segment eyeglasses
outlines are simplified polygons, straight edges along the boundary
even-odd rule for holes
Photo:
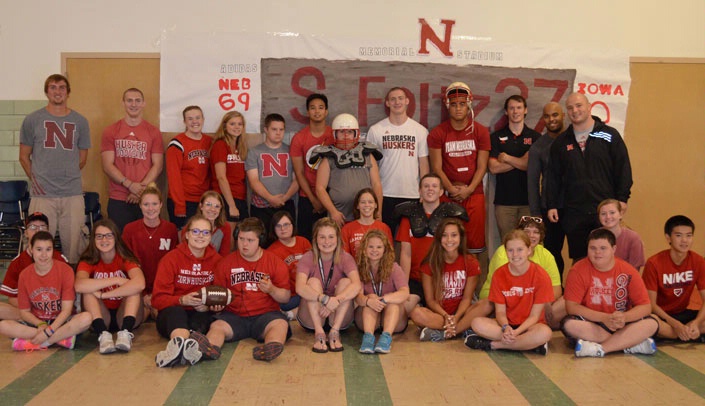
[[[28,230],[36,231],[39,230],[44,231],[48,230],[48,226],[46,225],[38,225],[32,224],[27,227]]]
[[[275,227],[277,229],[286,229],[291,227],[294,225],[291,223],[284,223],[280,224],[276,224]]]
[[[202,204],[205,205],[203,206],[210,208],[219,209],[222,207],[221,205],[216,203],[207,202]]]
[[[95,234],[95,238],[100,241],[101,240],[106,239],[110,240],[114,239],[114,234],[112,233],[107,233],[103,234]]]
[[[544,221],[543,220],[541,217],[527,216],[522,216],[520,219],[520,223],[522,223],[532,221],[536,223],[540,224]]]
[[[200,229],[194,228],[189,230],[192,235],[195,236],[201,235],[205,237],[209,236],[211,235],[211,231],[206,229],[202,230]]]

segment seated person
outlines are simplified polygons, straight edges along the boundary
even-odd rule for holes
[[[82,294],[83,308],[91,313],[93,330],[98,336],[99,354],[109,354],[118,350],[126,352],[130,351],[133,337],[132,331],[144,320],[144,309],[141,298],[141,294],[145,286],[145,280],[137,259],[122,241],[118,227],[112,220],[105,219],[96,223],[91,233],[88,246],[81,256],[77,267],[75,287],[77,292]],[[117,340],[113,341],[112,332],[117,332]]]
[[[33,263],[31,252],[31,247],[29,242],[38,231],[48,231],[48,217],[40,212],[29,214],[25,222],[25,231],[24,236],[26,240],[26,249],[16,257],[12,261],[8,267],[3,281],[0,287],[0,293],[8,297],[7,303],[0,302],[0,320],[19,320],[20,316],[17,297],[19,276],[23,270]],[[61,254],[59,250],[53,250],[53,258],[58,261],[66,263],[66,259]]]
[[[375,228],[365,233],[360,244],[357,260],[358,269],[363,286],[356,300],[358,306],[355,311],[355,325],[364,332],[359,352],[368,354],[377,353],[389,353],[391,349],[392,334],[402,332],[406,329],[408,322],[408,312],[407,307],[412,308],[415,304],[408,300],[409,296],[408,281],[402,269],[394,260],[394,252],[389,239],[385,233]],[[382,332],[376,344],[374,334],[381,326]]]
[[[562,321],[562,331],[569,340],[576,340],[575,353],[577,357],[603,357],[608,353],[618,351],[636,354],[652,354],[656,352],[656,345],[652,337],[658,329],[658,322],[650,316],[651,306],[645,285],[636,269],[627,262],[615,257],[616,238],[611,231],[601,228],[592,231],[588,238],[587,257],[575,263],[569,273],[564,294],[568,316]]]
[[[86,331],[90,325],[92,317],[87,311],[72,316],[73,306],[75,298],[73,269],[67,264],[53,259],[53,236],[47,231],[38,231],[29,242],[34,263],[30,264],[20,275],[18,283],[18,304],[21,321],[13,320],[0,320],[0,334],[13,338],[12,347],[14,351],[22,351],[46,348],[54,344],[73,350],[76,340],[76,335]]]
[[[531,244],[529,260],[539,265],[549,275],[553,289],[554,300],[546,303],[544,316],[548,325],[553,329],[559,329],[561,320],[565,317],[565,303],[562,297],[562,289],[560,275],[554,257],[543,245],[545,234],[545,228],[541,217],[522,216],[515,230],[523,230],[529,237]],[[494,272],[501,266],[509,262],[504,245],[500,245],[489,262],[489,272],[480,292],[478,306],[485,308],[485,315],[490,315],[493,309],[491,303],[487,299],[490,292],[490,286]]]
[[[210,344],[219,348],[226,341],[236,341],[248,338],[252,338],[264,344],[253,348],[253,359],[263,361],[272,361],[282,353],[285,341],[292,335],[286,316],[280,311],[280,305],[289,301],[291,293],[289,289],[289,273],[285,263],[278,257],[262,248],[266,238],[265,226],[260,219],[251,217],[239,223],[236,234],[237,250],[225,257],[217,266],[214,284],[228,288],[232,293],[232,301],[224,310],[215,316],[216,320],[211,324],[207,337]]]
[[[553,300],[553,292],[548,274],[537,264],[528,260],[532,245],[529,236],[522,230],[515,229],[506,234],[503,239],[503,246],[509,261],[498,269],[492,278],[490,298],[495,308],[495,318],[477,317],[472,322],[473,332],[466,337],[465,345],[470,348],[488,351],[502,349],[521,351],[532,350],[544,356],[547,351],[547,343],[552,335],[551,329],[545,324],[544,311],[545,305]]]
[[[705,306],[698,309],[688,309],[689,302],[692,294],[700,294],[705,304],[705,258],[690,250],[693,242],[694,224],[687,216],[678,215],[670,218],[666,221],[664,229],[665,237],[671,248],[662,251],[649,258],[646,264],[643,277],[650,300],[652,312],[659,323],[658,337],[687,341],[699,339],[703,341],[705,330]]]
[[[362,188],[355,196],[353,211],[355,220],[345,224],[342,228],[343,249],[357,259],[357,251],[364,234],[369,230],[373,229],[382,230],[391,242],[393,240],[391,231],[388,225],[379,220],[379,207],[376,196],[371,188]]]
[[[445,218],[440,223],[433,238],[433,242],[421,268],[421,276],[427,307],[416,306],[410,315],[415,324],[421,328],[420,340],[437,342],[453,338],[459,334],[468,335],[473,318],[477,317],[476,307],[471,306],[472,298],[479,279],[480,269],[478,261],[471,255],[465,254],[466,240],[464,224],[457,218]]]
[[[212,190],[208,190],[201,196],[198,207],[197,213],[208,219],[211,223],[213,231],[211,235],[211,245],[221,256],[225,256],[231,252],[232,238],[232,230],[229,223],[226,220],[226,214],[224,208],[224,202],[222,196],[218,193]],[[186,231],[182,229],[181,234],[181,241]]]

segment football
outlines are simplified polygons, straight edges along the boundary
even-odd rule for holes
[[[209,285],[201,288],[197,295],[197,297],[201,299],[201,303],[208,306],[225,306],[229,304],[232,299],[232,295],[230,290],[224,287],[215,285]]]

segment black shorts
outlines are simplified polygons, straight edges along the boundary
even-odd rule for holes
[[[422,284],[420,281],[412,280],[414,279],[409,279],[408,286],[409,286],[410,294],[414,294],[419,296],[420,300],[419,305],[424,306],[425,306],[425,300],[423,288]]]
[[[280,311],[275,311],[264,313],[260,315],[247,317],[242,317],[227,311],[216,314],[215,319],[221,320],[227,323],[231,328],[233,332],[233,338],[227,341],[238,341],[247,338],[252,338],[260,342],[264,342],[264,332],[267,326],[273,321],[280,319],[286,321],[288,326],[287,335],[287,340],[291,337],[292,332],[285,315]]]
[[[224,205],[222,209],[225,215],[228,222],[238,222],[248,217],[249,217],[249,212],[247,202],[244,200],[234,198],[235,205],[241,215],[238,217],[233,217],[229,215],[229,206],[224,197],[223,196],[223,201]]]
[[[683,324],[686,324],[694,320],[697,316],[699,312],[696,310],[687,309],[677,313],[673,314],[669,314],[669,315]]]
[[[561,321],[560,328],[565,337],[574,345],[578,338],[574,337],[567,333],[564,327],[566,321],[573,320],[577,320],[589,322],[594,324],[600,327],[610,334],[614,334],[616,332],[608,328],[604,323],[598,322],[594,322],[586,319],[580,316],[572,315],[568,315]],[[633,323],[639,321],[647,319],[651,319],[658,322],[655,318],[649,315],[637,320],[630,322],[626,322],[625,326]],[[658,327],[656,331],[652,337],[656,337],[658,333]]]

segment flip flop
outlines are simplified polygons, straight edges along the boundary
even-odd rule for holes
[[[326,344],[326,338],[325,333],[316,333],[315,336],[315,342],[313,348],[312,346],[312,351],[315,353],[327,353],[329,350],[327,345]],[[317,348],[316,345],[317,344],[323,347],[324,348]]]
[[[340,334],[339,330],[331,329],[329,333],[329,343],[330,347],[329,351],[334,352],[342,352],[344,349],[340,340]],[[332,347],[333,343],[339,344],[341,346],[339,347]]]

